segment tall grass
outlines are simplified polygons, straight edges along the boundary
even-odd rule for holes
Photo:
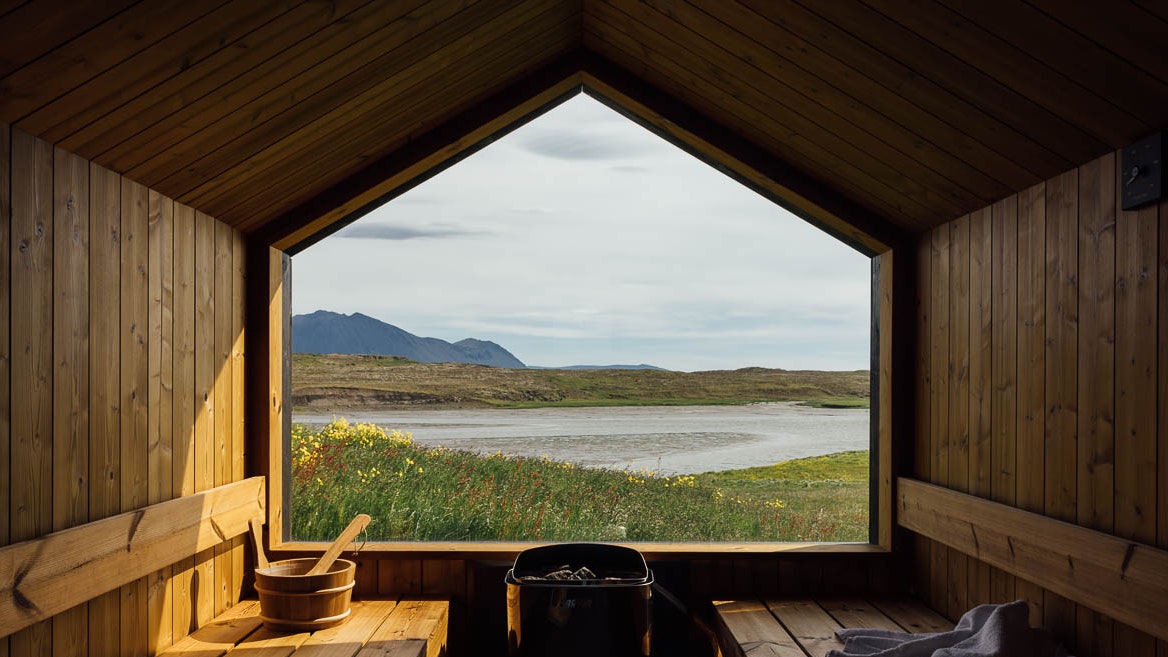
[[[780,465],[768,473],[741,471],[750,475],[736,478],[733,473],[665,476],[646,470],[622,471],[578,467],[572,463],[424,447],[413,442],[411,435],[366,424],[350,424],[341,418],[315,432],[298,424],[292,430],[292,534],[296,540],[331,540],[356,513],[368,513],[375,518],[368,531],[371,541],[573,541],[577,540],[698,542],[747,541],[862,541],[867,539],[867,483],[854,476],[811,480],[786,478]],[[843,469],[857,471],[857,456],[851,456]],[[866,454],[861,453],[866,478]]]

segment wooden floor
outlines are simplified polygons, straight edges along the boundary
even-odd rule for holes
[[[351,616],[347,622],[337,627],[310,633],[273,632],[261,626],[258,601],[243,601],[161,654],[167,657],[220,657],[224,655],[244,657],[388,657],[437,657],[445,653],[449,606],[447,601],[403,599],[353,601]]]
[[[723,653],[730,656],[822,657],[830,650],[844,647],[834,636],[835,630],[845,627],[861,627],[882,628],[916,633],[947,631],[953,629],[954,624],[918,602],[907,600],[849,598],[823,599],[797,599],[721,601],[714,604],[719,626],[717,630]]]

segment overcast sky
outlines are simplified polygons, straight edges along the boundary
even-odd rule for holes
[[[870,260],[587,96],[579,95],[293,258],[293,313],[300,314],[320,309],[369,315],[418,335],[454,341],[469,337],[495,341],[530,366],[648,364],[685,371],[761,366],[791,369],[867,370],[869,363]]]

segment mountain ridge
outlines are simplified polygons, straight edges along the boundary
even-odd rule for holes
[[[318,310],[311,313],[292,316],[292,349],[293,353],[393,355],[424,363],[454,362],[510,368],[526,368],[525,364],[503,347],[492,341],[468,338],[452,343],[436,338],[418,336],[398,327],[361,313],[345,315],[325,310]]]

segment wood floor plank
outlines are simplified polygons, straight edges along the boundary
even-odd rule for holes
[[[314,632],[296,652],[296,657],[351,657],[359,652],[396,606],[396,602],[391,600],[353,601],[351,617],[340,626]]]
[[[238,655],[242,657],[287,657],[295,652],[311,635],[307,632],[296,633],[278,632],[260,627],[228,652],[229,655]]]
[[[730,653],[748,657],[770,656],[777,657],[804,657],[804,654],[793,637],[789,634],[772,614],[764,603],[754,600],[716,601],[713,604],[719,625],[719,636],[721,643],[727,651],[738,651]]]
[[[828,651],[842,649],[843,645],[834,635],[835,630],[840,629],[840,625],[821,607],[815,601],[808,599],[799,600],[767,600],[766,605],[811,657],[824,657]]]
[[[872,599],[873,604],[907,632],[916,633],[943,632],[952,630],[954,626],[953,622],[919,602],[914,600],[890,598]]]
[[[250,634],[258,629],[261,624],[258,601],[245,601],[234,606],[215,620],[180,640],[159,655],[159,657],[220,657]]]
[[[876,606],[861,598],[832,598],[830,599],[817,599],[818,604],[841,626],[845,628],[876,628],[897,631],[901,631],[901,627]]]
[[[449,602],[437,600],[403,600],[396,605],[387,618],[370,638],[366,646],[367,650],[383,650],[392,642],[411,639],[424,640],[427,644],[426,657],[437,657],[445,652],[449,619]]]

